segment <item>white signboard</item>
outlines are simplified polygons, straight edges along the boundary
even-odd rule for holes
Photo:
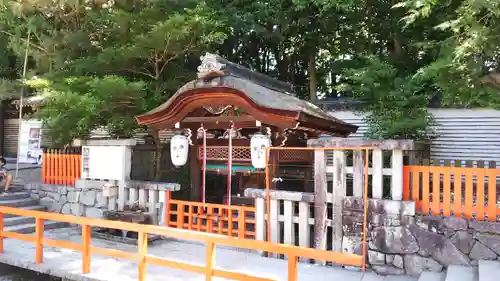
[[[42,151],[41,147],[42,137],[42,122],[38,120],[21,120],[20,136],[19,134],[20,140],[18,153],[19,163],[36,163],[41,164],[42,160]]]
[[[127,178],[127,173],[130,173],[130,169],[126,169],[127,165],[126,164],[130,165],[130,149],[125,146],[82,146],[82,179],[118,180],[123,180]]]

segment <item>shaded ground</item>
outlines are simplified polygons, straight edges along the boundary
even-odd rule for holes
[[[0,264],[0,281],[60,281],[60,278],[53,277],[36,272],[23,269],[7,265]]]

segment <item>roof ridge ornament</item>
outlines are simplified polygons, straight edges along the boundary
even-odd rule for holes
[[[218,56],[215,54],[210,53],[206,52],[205,55],[200,57],[201,63],[197,68],[198,72],[198,78],[207,78],[220,76],[224,75],[222,69],[227,66],[225,65],[227,64],[220,63],[217,58]]]

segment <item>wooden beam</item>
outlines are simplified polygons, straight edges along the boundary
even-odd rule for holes
[[[241,116],[220,116],[198,117],[187,117],[182,120],[181,123],[211,123],[230,122],[239,122],[256,121],[256,120],[253,116],[249,115],[243,115]]]

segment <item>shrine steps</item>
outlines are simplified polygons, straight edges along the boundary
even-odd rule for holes
[[[38,200],[30,197],[28,193],[23,191],[22,185],[12,185],[12,193],[4,193],[0,194],[0,206],[5,206],[31,210],[46,211],[46,207],[40,205]],[[35,219],[31,217],[24,217],[9,215],[5,215],[4,220],[4,232],[31,233],[35,231]],[[53,229],[66,226],[65,223],[50,221],[45,221],[45,229]]]

